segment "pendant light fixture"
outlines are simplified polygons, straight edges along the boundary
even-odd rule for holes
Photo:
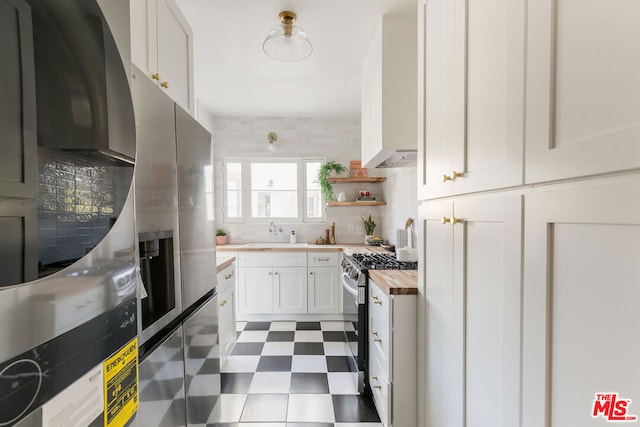
[[[308,57],[313,52],[313,47],[308,39],[307,34],[299,27],[293,24],[298,16],[294,12],[288,11],[282,11],[279,15],[281,24],[271,29],[267,35],[263,44],[263,50],[267,56],[280,61],[293,62],[302,60]]]

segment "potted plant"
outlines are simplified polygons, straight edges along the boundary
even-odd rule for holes
[[[216,234],[216,245],[224,245],[227,243],[227,239],[226,232],[222,229],[217,229]]]
[[[330,201],[334,199],[333,186],[328,180],[332,173],[339,174],[347,171],[346,167],[334,161],[330,161],[321,165],[319,169],[318,175],[318,179],[320,184],[323,197],[326,202]]]
[[[373,234],[377,224],[373,221],[371,214],[369,214],[367,220],[363,217],[361,217],[365,231],[365,244],[368,244],[368,239],[373,238]]]

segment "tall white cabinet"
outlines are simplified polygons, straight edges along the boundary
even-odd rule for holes
[[[173,99],[177,103],[192,114],[194,113],[193,50],[193,35],[190,27],[177,5],[175,0],[134,0],[130,2],[131,16],[131,48],[132,62],[138,67]]]
[[[420,245],[418,327],[420,427],[455,427],[488,426],[546,427],[606,425],[606,419],[591,416],[596,393],[617,392],[623,399],[632,399],[628,415],[640,414],[640,372],[628,369],[640,358],[639,316],[633,302],[638,302],[640,221],[640,96],[640,59],[629,54],[640,41],[640,7],[637,2],[622,0],[614,7],[602,0],[529,0],[420,0],[419,5],[419,138],[418,181]]]

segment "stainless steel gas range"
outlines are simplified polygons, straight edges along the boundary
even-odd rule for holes
[[[368,382],[368,292],[369,270],[417,270],[417,262],[403,262],[396,259],[395,254],[375,253],[355,253],[351,255],[345,255],[342,264],[342,273],[341,278],[344,291],[344,314],[352,313],[356,340],[349,340],[353,356],[353,366],[357,368],[359,376],[358,382],[360,393],[370,393],[370,388]]]

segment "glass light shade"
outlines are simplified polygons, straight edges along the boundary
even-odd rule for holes
[[[293,62],[302,60],[308,57],[313,52],[313,47],[304,31],[300,27],[290,24],[284,24],[272,28],[267,35],[263,44],[263,50],[267,56],[280,61]]]

